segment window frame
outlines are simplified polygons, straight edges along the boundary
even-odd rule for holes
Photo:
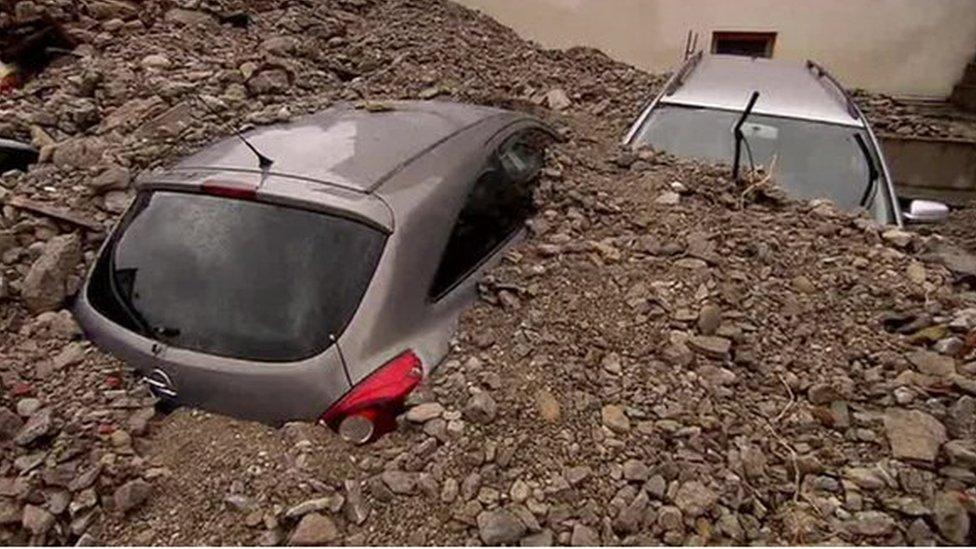
[[[535,131],[547,135],[555,142],[559,137],[548,128],[536,122],[520,120],[503,128],[487,139],[486,145],[497,141],[498,145],[491,147],[489,153],[484,158],[481,168],[468,186],[464,202],[455,214],[451,229],[440,255],[437,268],[434,272],[427,291],[427,303],[437,303],[449,295],[468,280],[502,249],[526,230],[524,222],[520,224],[483,255],[473,264],[442,290],[434,294],[437,277],[443,267],[450,242],[457,227],[459,219],[470,199],[473,190],[482,177],[491,171],[494,166],[502,167],[500,156],[504,148],[522,135]],[[539,179],[541,169],[531,179]],[[543,158],[543,168],[545,164],[545,158]]]
[[[759,57],[771,59],[774,54],[776,41],[778,33],[774,31],[712,31],[711,54],[719,54],[719,44],[723,41],[754,42],[764,44],[764,55],[760,56],[756,56],[739,54],[724,54],[727,55],[737,55],[743,57]]]

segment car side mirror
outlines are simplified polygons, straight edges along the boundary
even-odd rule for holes
[[[925,200],[911,200],[908,211],[904,213],[904,217],[908,223],[916,224],[937,223],[944,221],[948,218],[949,212],[948,206],[940,202]]]

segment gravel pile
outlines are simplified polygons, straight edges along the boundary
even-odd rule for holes
[[[913,105],[883,94],[878,94],[856,89],[852,94],[855,100],[867,116],[876,132],[902,137],[948,138],[955,139],[976,140],[976,123],[971,119],[964,119],[942,116],[935,116]]]
[[[727,169],[618,149],[618,138],[661,81],[591,50],[543,51],[492,20],[443,0],[338,0],[315,2],[145,2],[36,0],[15,5],[21,15],[52,6],[80,46],[10,95],[0,96],[0,136],[30,138],[43,151],[40,165],[0,177],[0,384],[0,542],[151,544],[637,544],[772,543],[970,544],[976,481],[976,292],[976,261],[938,235],[896,231],[822,202],[792,203],[767,183],[729,182]],[[65,306],[106,231],[131,196],[130,181],[141,170],[164,164],[244,124],[280,121],[340,101],[434,97],[529,109],[557,125],[566,140],[554,148],[538,194],[540,210],[527,240],[481,285],[481,302],[464,316],[451,356],[415,395],[397,430],[369,447],[350,447],[316,424],[291,424],[278,429],[184,409],[161,418],[136,378],[82,339]]]

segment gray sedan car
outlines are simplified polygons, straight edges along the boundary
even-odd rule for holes
[[[654,100],[649,103],[624,138],[624,143],[634,148],[647,147],[685,157],[736,164],[746,159],[771,171],[779,185],[799,199],[828,198],[844,209],[865,208],[880,223],[926,222],[939,221],[948,214],[945,205],[921,200],[914,201],[902,212],[884,155],[866,117],[839,83],[822,67],[811,60],[804,64],[730,55],[710,55],[700,52],[686,59]]]
[[[406,395],[446,356],[459,314],[473,301],[478,276],[523,229],[533,210],[533,191],[553,134],[545,124],[526,115],[490,108],[438,102],[393,102],[374,109],[343,106],[220,142],[168,168],[140,176],[137,197],[105,243],[76,304],[76,315],[90,339],[140,371],[157,396],[174,402],[274,424],[295,420],[321,419],[348,438],[362,443],[390,429]]]

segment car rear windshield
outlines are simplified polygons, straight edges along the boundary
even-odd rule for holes
[[[866,144],[872,142],[864,130],[854,127],[752,113],[742,128],[747,141],[743,145],[741,162],[748,170],[750,154],[755,165],[772,169],[774,181],[785,190],[800,199],[828,198],[844,209],[858,207],[870,180],[868,163],[854,136],[858,133]],[[680,156],[712,161],[732,161],[734,150],[733,127],[741,116],[741,112],[697,107],[663,104],[654,109],[635,137],[635,143]],[[875,181],[873,196],[867,206],[878,221],[885,223],[894,222],[894,215],[884,181]]]
[[[353,316],[372,277],[386,241],[385,234],[356,221],[321,213],[256,202],[177,192],[141,193],[101,255],[89,286],[89,298],[96,309],[124,327],[173,346],[228,357],[261,361],[296,361],[316,355],[330,346],[330,336],[338,337]]]

